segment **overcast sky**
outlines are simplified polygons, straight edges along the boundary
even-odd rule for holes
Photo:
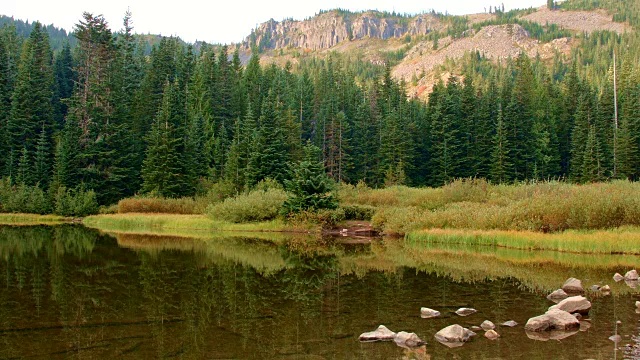
[[[454,0],[438,1],[428,0],[416,1],[398,0],[394,1],[372,0],[314,0],[280,1],[276,0],[248,1],[231,0],[203,1],[189,0],[173,1],[167,6],[165,1],[137,0],[60,0],[0,0],[0,14],[31,21],[37,20],[47,25],[52,23],[70,31],[80,18],[83,11],[104,15],[114,32],[122,28],[122,19],[128,7],[132,13],[133,23],[136,32],[166,35],[176,35],[187,41],[203,40],[212,43],[225,43],[238,42],[248,35],[255,26],[270,19],[281,20],[285,18],[303,19],[312,16],[322,9],[342,8],[352,10],[378,9],[403,13],[418,13],[434,9],[439,12],[454,14],[465,14],[483,12],[491,5],[504,3],[506,10],[517,8],[536,7],[544,4],[545,0]]]

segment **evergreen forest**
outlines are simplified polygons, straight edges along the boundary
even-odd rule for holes
[[[459,178],[484,178],[496,184],[556,180],[581,183],[640,178],[640,34],[636,29],[622,34],[604,31],[572,35],[577,44],[570,55],[557,53],[553,62],[525,55],[493,62],[476,51],[455,62],[456,74],[436,84],[427,102],[406,97],[405,84],[391,77],[392,62],[374,66],[339,53],[301,58],[295,65],[261,65],[257,48],[246,62],[241,60],[240,49],[202,44],[196,48],[174,37],[164,37],[151,47],[143,45],[133,33],[131,14],[126,13],[121,30],[114,31],[103,17],[84,12],[68,41],[52,43],[48,28],[34,21],[27,35],[8,23],[0,31],[0,187],[58,200],[51,203],[64,208],[66,201],[94,201],[103,206],[139,194],[171,198],[194,197],[215,183],[226,183],[240,193],[269,178],[284,185],[295,176],[294,168],[312,153],[323,163],[326,174],[337,183],[364,183],[373,188],[395,185],[438,187]],[[562,7],[588,9],[596,5],[612,12],[615,20],[638,26],[637,2],[609,1],[569,1]],[[56,211],[49,206],[31,210],[43,213]],[[307,144],[313,144],[319,151],[306,151]]]

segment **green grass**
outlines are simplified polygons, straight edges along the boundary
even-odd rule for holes
[[[226,221],[215,220],[203,215],[156,214],[126,213],[128,214],[112,214],[91,216],[84,219],[83,224],[88,227],[97,229],[107,232],[118,232],[146,234],[159,234],[181,236],[192,236],[201,237],[214,232],[226,231],[235,232],[308,232],[315,229],[301,227],[293,228],[281,220],[273,220],[260,222],[242,223],[233,223]]]
[[[53,225],[67,223],[73,219],[61,216],[55,215],[42,215],[34,214],[12,213],[0,213],[0,225],[13,225],[18,226],[41,225]]]
[[[529,250],[550,250],[564,252],[599,254],[627,254],[640,255],[640,228],[634,227],[625,227],[617,229],[584,231],[573,230],[557,233],[544,233],[528,231],[480,230],[432,229],[412,232],[406,235],[406,240],[417,243],[477,245]]]

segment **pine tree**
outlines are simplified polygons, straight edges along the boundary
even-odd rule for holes
[[[262,104],[261,115],[259,119],[258,131],[251,150],[248,167],[247,180],[248,185],[252,186],[265,179],[270,178],[282,183],[288,178],[288,171],[287,164],[290,158],[287,152],[287,147],[282,119],[282,111],[280,107],[280,101],[271,90]]]
[[[508,137],[506,133],[507,129],[505,122],[504,122],[501,108],[499,108],[498,112],[496,128],[496,132],[493,139],[493,150],[491,156],[491,180],[496,183],[502,183],[510,181],[512,172],[509,156],[509,149],[510,149]]]
[[[603,159],[603,155],[598,141],[596,135],[596,126],[590,126],[588,132],[588,136],[583,155],[582,171],[581,182],[596,182],[605,180],[605,170],[602,165]]]
[[[41,131],[45,131],[46,142],[52,143],[53,119],[52,113],[53,85],[52,56],[49,46],[49,40],[46,32],[40,24],[36,22],[29,38],[25,43],[22,52],[15,84],[15,88],[12,96],[11,111],[6,123],[5,138],[6,142],[5,149],[10,153],[23,152],[22,160],[32,161],[36,149],[39,136]],[[34,185],[33,179],[35,179],[33,163],[28,164],[22,164],[23,180],[27,185]],[[10,174],[19,165],[15,162],[7,162],[5,166],[5,174]]]
[[[315,211],[323,209],[335,209],[338,204],[337,197],[332,193],[334,186],[331,180],[324,171],[324,167],[320,157],[320,149],[309,142],[304,146],[305,157],[293,168],[292,175],[292,179],[285,181],[286,189],[292,194],[285,202],[283,207],[286,214],[304,211]]]
[[[180,160],[178,156],[178,149],[179,144],[182,139],[175,134],[175,125],[171,120],[173,110],[172,107],[173,103],[172,99],[175,95],[175,91],[172,85],[167,82],[161,106],[149,134],[146,139],[148,144],[142,170],[142,176],[143,180],[142,191],[148,193],[158,196],[169,197],[176,197],[180,195],[184,192],[185,178],[181,168]]]
[[[54,80],[55,84],[54,105],[55,110],[54,118],[56,130],[61,130],[64,126],[64,120],[68,111],[68,106],[66,102],[72,97],[74,82],[76,77],[73,70],[74,64],[69,43],[66,43],[61,51],[56,55],[54,63]]]

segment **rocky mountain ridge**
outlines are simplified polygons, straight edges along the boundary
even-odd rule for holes
[[[398,16],[387,16],[374,10],[358,14],[343,14],[336,10],[333,10],[303,21],[287,20],[279,22],[272,19],[258,26],[243,42],[243,47],[247,49],[254,45],[258,46],[261,50],[275,50],[289,47],[314,50],[321,50],[331,48],[346,40],[357,40],[367,38],[376,38],[384,40],[403,37],[407,35],[424,35],[432,31],[443,29],[443,24],[437,15],[429,13],[418,15],[414,17]]]

